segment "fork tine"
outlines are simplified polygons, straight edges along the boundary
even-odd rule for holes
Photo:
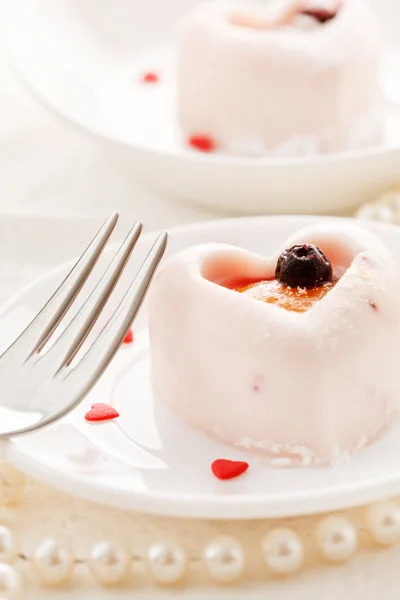
[[[41,348],[47,341],[73,302],[89,276],[104,248],[119,218],[118,212],[113,212],[97,233],[91,242],[62,283],[37,315],[17,339],[12,346],[16,347],[22,342],[24,350],[24,355],[28,357]]]
[[[59,372],[72,382],[77,379],[84,382],[83,390],[87,392],[100,377],[110,362],[120,346],[140,307],[145,297],[155,271],[166,249],[168,237],[167,232],[161,232],[150,251],[132,284],[109,320],[103,330],[76,367],[72,370]]]
[[[71,361],[77,353],[96,322],[117,283],[142,232],[142,223],[138,222],[132,228],[121,245],[110,264],[92,292],[63,332],[51,348],[38,360],[46,366],[53,365],[55,370]]]

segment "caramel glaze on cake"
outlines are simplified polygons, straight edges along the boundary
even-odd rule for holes
[[[309,310],[314,303],[322,299],[334,286],[336,282],[328,282],[320,286],[311,289],[301,288],[297,287],[293,288],[283,284],[276,280],[265,281],[249,284],[242,287],[234,287],[235,291],[249,295],[255,299],[263,301],[270,304],[274,304],[287,310],[301,313]]]

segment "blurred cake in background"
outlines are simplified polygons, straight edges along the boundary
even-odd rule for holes
[[[181,28],[178,63],[178,116],[183,135],[189,144],[199,150],[245,155],[305,156],[360,148],[379,143],[382,131],[382,97],[379,80],[380,34],[377,20],[366,0],[218,0],[200,4],[186,19]]]

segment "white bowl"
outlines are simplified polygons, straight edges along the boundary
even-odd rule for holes
[[[112,3],[92,0],[32,0],[29,4],[10,3],[8,47],[15,71],[21,79],[49,109],[89,133],[112,143],[119,149],[118,159],[126,161],[134,176],[181,199],[228,211],[244,213],[340,213],[353,210],[362,203],[371,201],[379,194],[399,182],[400,146],[400,50],[394,45],[400,9],[394,0],[374,1],[385,34],[387,46],[382,65],[382,78],[388,106],[385,141],[381,146],[360,151],[305,158],[263,158],[257,159],[203,154],[186,149],[180,138],[175,116],[173,55],[169,45],[173,43],[176,26],[183,15],[197,4],[199,0],[116,0]],[[161,69],[164,81],[158,87],[138,85],[139,74],[146,69]]]

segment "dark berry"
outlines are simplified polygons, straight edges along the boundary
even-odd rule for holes
[[[333,276],[331,263],[324,253],[315,245],[311,245],[304,244],[294,246],[282,253],[277,262],[275,276],[278,281],[290,287],[306,288],[311,289],[332,281]]]
[[[320,7],[322,8],[312,8],[301,10],[301,14],[309,16],[313,18],[319,22],[319,23],[323,24],[335,18],[337,15],[339,7],[334,10],[330,10]]]

